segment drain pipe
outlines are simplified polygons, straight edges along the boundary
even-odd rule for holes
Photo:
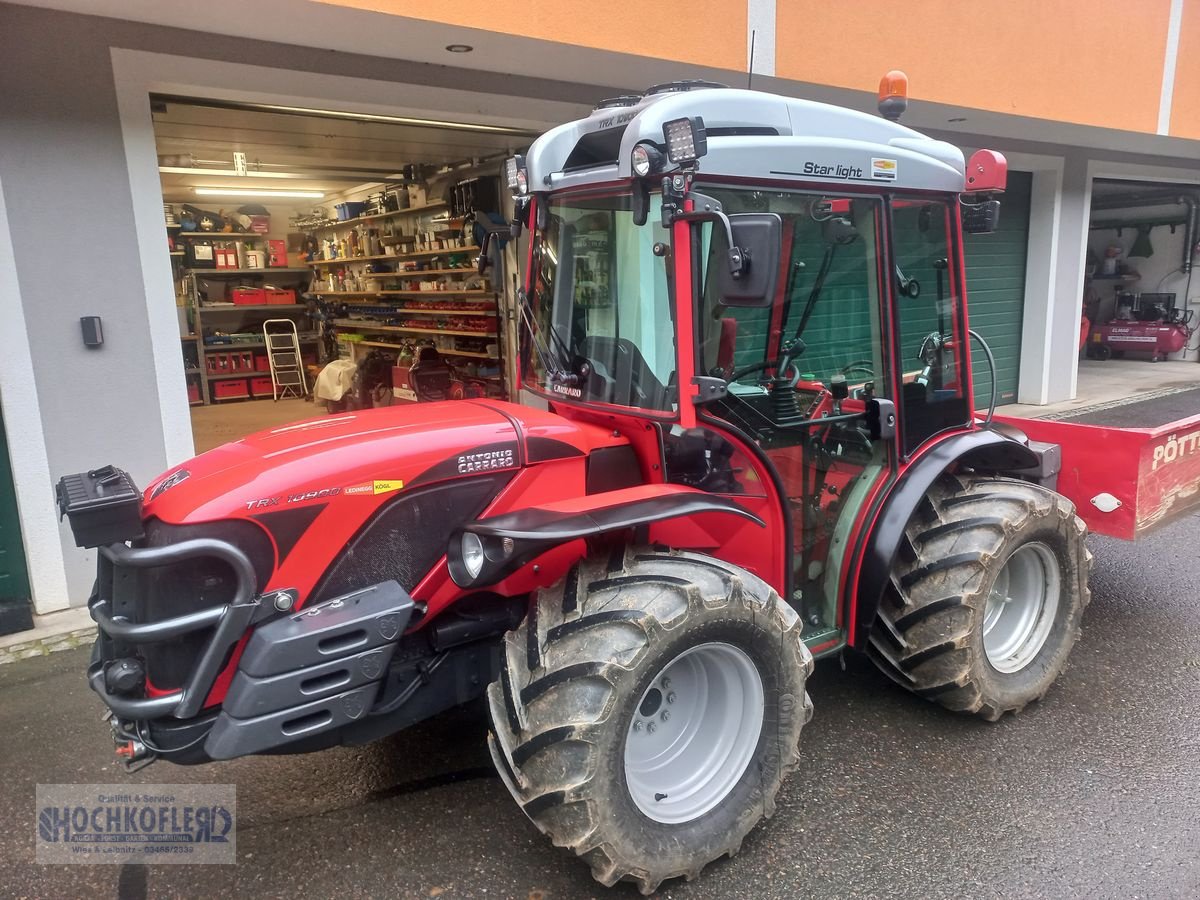
[[[1185,233],[1184,254],[1183,263],[1181,269],[1185,274],[1190,274],[1192,267],[1192,260],[1198,238],[1200,238],[1200,205],[1194,195],[1182,195],[1178,201],[1188,207],[1188,215]],[[1187,302],[1186,296],[1183,302]]]

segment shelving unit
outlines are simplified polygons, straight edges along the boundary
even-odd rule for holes
[[[311,318],[307,304],[211,304],[203,302],[197,281],[228,278],[260,285],[275,280],[286,282],[299,294],[305,291],[304,281],[311,271],[308,267],[270,267],[266,268],[207,268],[182,270],[187,282],[194,334],[181,340],[195,342],[198,365],[185,371],[188,377],[197,379],[200,386],[200,399],[192,405],[207,404],[215,401],[213,383],[236,378],[247,379],[270,376],[268,372],[247,368],[225,371],[209,371],[209,357],[216,354],[235,355],[252,351],[263,351],[267,347],[263,341],[234,341],[227,343],[209,343],[204,338],[213,336],[211,332],[258,332],[261,338],[262,321],[269,318],[288,318],[305,321],[309,326],[301,337],[301,345],[310,347],[319,344],[319,337],[311,331]]]
[[[480,250],[474,243],[447,247],[461,238],[447,236],[461,221],[431,217],[427,214],[448,207],[441,200],[415,207],[343,221],[312,229],[326,250],[336,246],[339,256],[309,262],[315,276],[311,292],[323,300],[344,302],[356,318],[336,318],[329,324],[338,331],[338,342],[355,362],[370,349],[394,351],[398,357],[418,343],[434,345],[464,372],[464,377],[504,385],[500,370],[489,371],[501,358],[497,294],[488,280],[480,278],[472,263]],[[436,282],[440,290],[418,290],[416,282]],[[393,239],[405,236],[409,249],[401,250]],[[394,252],[382,253],[365,252],[389,246]],[[346,339],[348,331],[364,339]],[[484,326],[477,329],[460,327],[467,324]],[[386,266],[391,271],[366,271]],[[418,301],[426,301],[422,308],[411,305]],[[440,321],[452,327],[437,327]]]

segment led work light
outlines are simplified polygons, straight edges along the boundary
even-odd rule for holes
[[[663,132],[669,158],[672,163],[679,164],[695,161],[707,153],[707,139],[702,117],[681,118],[664,122]]]
[[[517,155],[507,159],[505,163],[505,176],[507,185],[511,193],[523,195],[528,192],[528,178],[525,166],[525,158],[521,155]]]

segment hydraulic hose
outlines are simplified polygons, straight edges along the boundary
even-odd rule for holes
[[[982,348],[988,361],[991,379],[991,397],[989,409],[984,424],[989,427],[992,422],[997,403],[998,397],[996,374],[996,366],[993,354],[988,344],[979,333],[973,330],[969,330],[970,336],[976,339]]]

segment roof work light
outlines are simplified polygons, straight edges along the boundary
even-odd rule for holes
[[[525,195],[528,190],[528,178],[523,155],[518,154],[505,160],[505,177],[508,188],[513,195]]]
[[[681,164],[695,161],[707,153],[707,137],[702,117],[697,116],[671,120],[663,123],[663,132],[667,147],[668,158],[672,163]]]

